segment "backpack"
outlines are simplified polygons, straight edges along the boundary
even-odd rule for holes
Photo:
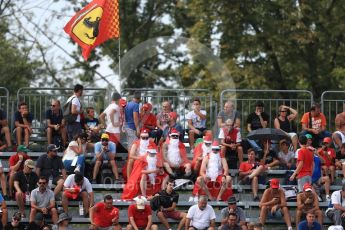
[[[296,202],[297,200],[297,191],[298,193],[296,186],[282,186],[282,188],[284,191],[285,197],[287,202]]]
[[[78,115],[76,114],[72,114],[71,111],[72,105],[72,101],[75,97],[75,96],[70,99],[70,100],[65,103],[67,104],[64,104],[63,109],[63,119],[68,123],[72,123],[76,121]]]

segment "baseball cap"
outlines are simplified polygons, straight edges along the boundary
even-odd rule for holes
[[[323,139],[323,143],[331,143],[332,141],[330,137],[326,137]]]
[[[148,103],[145,103],[142,108],[143,108],[143,110],[147,111],[151,111],[152,109],[152,104]]]
[[[23,145],[19,145],[17,148],[17,152],[25,152],[26,153],[30,151],[28,150],[30,149],[26,148],[27,147]]]
[[[109,135],[107,133],[103,133],[101,136],[101,139],[109,139]]]
[[[32,169],[35,168],[35,164],[33,160],[29,159],[27,159],[24,164],[26,166]]]
[[[278,179],[272,178],[274,179],[271,179],[270,183],[270,187],[274,189],[275,189],[279,188],[280,182]]]
[[[236,204],[237,202],[236,197],[232,196],[233,197],[229,197],[228,200],[228,204]]]
[[[142,196],[140,196],[133,199],[136,201],[137,210],[138,209],[142,210],[146,208],[145,207],[146,198]]]
[[[177,118],[178,116],[176,112],[170,112],[169,115],[169,117],[175,120],[177,120]]]
[[[305,185],[304,183],[303,190],[304,191],[312,191],[312,185],[310,183],[306,183]]]
[[[47,152],[52,151],[57,151],[59,148],[54,144],[49,144],[47,147]]]
[[[311,134],[307,134],[305,135],[307,139],[312,139],[313,138]]]

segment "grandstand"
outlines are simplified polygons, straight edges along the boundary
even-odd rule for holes
[[[237,108],[241,114],[242,125],[244,124],[245,118],[253,109],[255,101],[262,100],[267,106],[272,121],[276,115],[279,105],[286,104],[297,108],[300,116],[309,109],[314,100],[312,94],[308,91],[302,91],[256,90],[226,90],[221,93],[220,104],[216,102],[214,98],[210,97],[207,90],[176,90],[172,92],[168,90],[124,89],[124,93],[128,101],[132,92],[136,90],[142,91],[143,102],[151,102],[154,106],[154,111],[161,111],[160,105],[163,100],[169,100],[173,102],[174,108],[180,115],[180,122],[186,127],[184,116],[189,110],[189,101],[196,96],[201,98],[203,107],[207,109],[208,115],[208,126],[216,133],[218,129],[215,121],[217,113],[225,101],[232,98],[237,104]],[[68,88],[54,89],[47,88],[35,89],[26,88],[18,90],[16,100],[10,100],[8,91],[0,86],[0,106],[7,112],[10,126],[13,131],[13,123],[12,116],[19,101],[28,102],[29,110],[33,112],[36,121],[33,123],[34,133],[30,140],[31,145],[28,147],[33,151],[28,154],[34,161],[41,155],[45,153],[46,139],[44,131],[44,111],[48,108],[51,98],[61,99],[62,104],[73,90]],[[247,218],[247,222],[258,222],[259,212],[259,202],[252,200],[250,185],[237,185],[238,170],[230,170],[233,178],[233,191],[238,201],[238,205],[244,208]],[[112,184],[93,184],[96,202],[102,201],[104,194],[110,194],[115,198],[113,204],[120,209],[120,223],[124,228],[128,222],[127,215],[127,207],[133,202],[120,200],[123,185],[120,180]],[[106,105],[108,93],[105,89],[86,89],[82,102],[85,106],[92,105],[100,112]],[[342,100],[337,92],[326,92],[332,95],[332,99],[322,98],[326,104],[323,112],[334,119],[334,114],[342,111]],[[87,229],[90,222],[88,218],[80,217],[78,213],[78,202],[70,202],[70,213],[73,218],[71,224],[76,229]],[[190,200],[193,184],[188,184],[178,189],[180,197],[177,209],[186,210],[195,202]],[[287,229],[283,219],[279,220],[267,220],[265,229]],[[279,178],[282,184],[288,170],[271,169],[267,172],[269,178]],[[224,202],[211,201],[210,203],[215,210],[217,216],[216,223],[220,224],[220,210],[228,205]],[[0,158],[5,172],[9,172],[8,159],[14,152],[0,152]],[[331,192],[341,189],[342,171],[337,171],[336,181],[331,187]],[[120,173],[127,156],[126,152],[115,154]],[[6,201],[9,212],[9,219],[17,209],[16,201]],[[293,223],[296,207],[296,202],[288,202],[288,206]],[[322,210],[327,210],[328,203],[323,195],[323,201],[319,203]],[[267,185],[259,185],[259,196],[261,196]],[[324,220],[324,227],[331,225],[330,221],[325,215]],[[30,205],[26,204],[26,216],[29,216]],[[93,153],[88,153],[87,159],[92,159]],[[154,216],[154,222],[159,224],[158,218]],[[187,137],[184,144],[189,148]],[[61,209],[61,200],[56,203]],[[234,98],[234,94],[238,92],[238,99]],[[192,159],[194,155],[188,154],[188,158]],[[329,122],[329,128],[333,129],[333,125]],[[126,146],[124,137],[121,143]],[[274,127],[271,121],[268,127]],[[27,222],[27,217],[22,221]],[[242,131],[246,130],[243,125]],[[177,223],[175,220],[170,223]],[[162,224],[159,229],[163,229]],[[64,153],[59,152],[60,156]]]

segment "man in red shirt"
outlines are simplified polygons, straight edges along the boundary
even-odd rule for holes
[[[260,178],[261,182],[265,179],[262,175],[262,174],[265,170],[263,165],[259,165],[261,164],[255,160],[255,153],[254,149],[250,148],[247,152],[248,156],[248,160],[247,162],[243,162],[240,164],[239,171],[239,184],[250,184],[252,188],[253,198],[254,201],[259,201],[258,192],[258,188],[259,180]],[[240,189],[239,187],[239,192],[241,192]]]
[[[91,208],[90,209],[90,215],[91,225],[89,229],[92,230],[97,230],[101,228],[103,230],[118,230],[122,229],[118,222],[119,218],[119,209],[115,208],[113,205],[113,199],[111,195],[106,195],[104,198],[104,202],[100,202]]]
[[[145,203],[146,201],[145,197],[141,196],[135,198],[136,204],[133,204],[129,206],[128,211],[129,224],[127,226],[127,230],[138,229],[142,230],[146,229],[147,230],[149,229],[154,230],[158,230],[158,226],[154,224],[152,224],[152,211],[150,205],[146,205]]]
[[[11,197],[13,193],[14,181],[14,175],[18,172],[23,170],[25,160],[30,159],[30,158],[27,154],[27,153],[29,150],[23,145],[19,145],[17,148],[17,153],[9,158],[9,164],[10,168],[9,177],[9,194]]]
[[[157,128],[156,130],[157,119],[155,115],[151,112],[152,110],[152,106],[150,103],[146,103],[142,106],[140,114],[140,121],[141,129],[145,129],[149,130],[149,137],[155,139],[157,135]]]
[[[307,147],[307,137],[303,135],[299,137],[299,140],[301,148],[296,152],[297,154],[297,165],[296,163],[297,168],[291,176],[289,181],[293,181],[296,177],[297,179],[299,192],[303,192],[303,185],[306,183],[312,183],[312,175],[314,168],[314,156],[313,152],[309,149]]]

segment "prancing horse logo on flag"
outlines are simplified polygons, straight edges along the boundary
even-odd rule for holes
[[[88,45],[93,45],[99,33],[99,24],[103,13],[103,9],[98,6],[96,6],[85,12],[81,15],[80,15],[78,20],[76,20],[76,24],[72,27],[72,31],[73,33],[79,40]]]

